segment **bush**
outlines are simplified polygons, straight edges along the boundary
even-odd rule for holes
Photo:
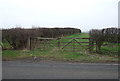
[[[20,49],[27,48],[27,42],[30,37],[51,37],[49,38],[53,37],[51,38],[59,37],[63,36],[77,33],[81,33],[81,30],[72,28],[37,28],[27,29],[17,28],[14,28],[10,29],[2,29],[2,37],[3,41],[2,39],[3,42],[6,41],[14,48],[12,49]]]
[[[94,41],[96,44],[96,51],[99,52],[100,52],[101,46],[103,43],[104,42],[116,43],[120,43],[120,28],[105,28],[107,29],[98,30],[94,29],[90,30],[89,34],[93,43]]]

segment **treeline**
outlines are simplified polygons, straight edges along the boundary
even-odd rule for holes
[[[99,29],[94,29],[90,30],[89,34],[92,39],[91,38],[91,43],[96,43],[96,51],[99,52],[100,52],[101,47],[104,42],[115,43],[120,43],[120,28],[104,28],[106,29],[97,30]],[[91,46],[91,48],[92,48],[92,47]]]
[[[47,37],[54,38],[64,36],[73,34],[77,33],[81,33],[81,30],[80,29],[70,28],[33,28],[29,29],[17,28],[12,28],[10,29],[2,29],[2,39],[3,43],[5,41],[9,43],[13,48],[14,49],[20,49],[27,48],[27,46],[28,38],[33,37]]]

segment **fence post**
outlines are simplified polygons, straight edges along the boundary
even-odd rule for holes
[[[31,50],[31,37],[29,37],[27,43],[27,49],[30,50]]]
[[[60,50],[60,38],[58,38],[58,47]]]
[[[30,51],[32,48],[32,44],[31,46],[32,42],[31,44],[32,41],[32,38],[30,36]]]
[[[44,50],[46,47],[47,40],[45,38],[43,42],[44,46]]]
[[[74,44],[75,40],[74,38],[73,41],[73,52],[75,52],[75,42]]]
[[[89,52],[92,53],[93,51],[94,46],[94,42],[92,38],[89,38]]]

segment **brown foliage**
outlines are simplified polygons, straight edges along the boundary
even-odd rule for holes
[[[90,30],[89,34],[91,38],[92,41],[96,43],[96,51],[99,52],[100,52],[101,44],[102,46],[103,42],[107,42],[116,43],[120,43],[120,28],[108,28],[100,30],[94,29]]]
[[[72,34],[79,33],[81,32],[81,30],[72,28],[37,28],[27,29],[17,28],[13,28],[11,29],[2,29],[2,37],[3,41],[7,41],[14,49],[22,49],[27,47],[27,42],[30,37],[48,37],[52,38],[59,37]]]

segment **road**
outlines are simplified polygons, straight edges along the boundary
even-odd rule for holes
[[[46,61],[40,62],[32,62],[16,61],[3,61],[3,74],[2,78],[5,79],[118,79],[118,64],[101,64],[99,63],[100,64],[90,63],[77,63],[61,62],[44,62]]]

